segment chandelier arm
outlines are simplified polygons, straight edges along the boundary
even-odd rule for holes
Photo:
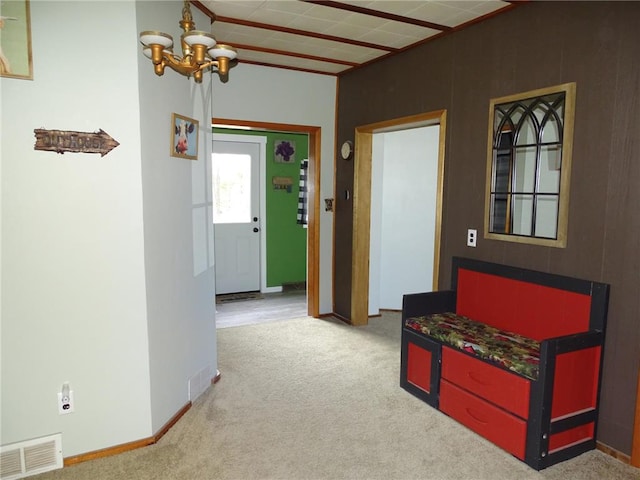
[[[218,66],[218,62],[215,60],[210,60],[200,65],[200,69],[204,71],[205,70],[208,68],[212,67],[216,67]]]
[[[181,61],[177,61],[174,57],[170,57],[165,55],[163,59],[163,63],[175,71],[184,75],[188,76],[199,70],[201,66],[195,65],[190,64],[192,63]]]
[[[191,64],[183,62],[178,61],[172,56],[167,55],[169,54],[164,54],[163,59],[161,63],[163,67],[167,66],[177,72],[188,76],[193,74],[198,71],[203,71],[211,67],[218,67],[218,60],[211,60],[199,65],[195,64]]]

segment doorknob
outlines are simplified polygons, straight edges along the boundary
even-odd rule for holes
[[[253,230],[253,232],[257,232],[256,233],[260,230],[256,227],[254,227]]]
[[[253,222],[257,222],[258,221],[258,217],[253,217]]]

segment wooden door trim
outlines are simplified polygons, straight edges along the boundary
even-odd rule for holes
[[[438,156],[438,171],[436,205],[436,217],[434,251],[433,289],[438,290],[441,227],[442,221],[445,141],[446,137],[446,109],[394,119],[356,127],[355,132],[354,184],[353,201],[352,277],[350,323],[354,325],[368,325],[369,268],[370,242],[371,175],[372,171],[372,150],[373,134],[440,124]]]
[[[640,467],[640,369],[638,373],[637,392],[634,426],[631,459],[631,465],[635,467]]]
[[[313,126],[232,119],[212,118],[212,123],[215,127],[237,129],[239,134],[243,133],[239,126],[244,129],[308,134],[309,150],[309,166],[308,171],[309,179],[308,202],[307,255],[307,312],[309,316],[319,318],[319,270],[320,234],[319,230],[320,212],[320,180],[321,146],[321,127]]]

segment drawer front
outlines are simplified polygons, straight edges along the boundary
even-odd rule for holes
[[[472,430],[518,458],[524,461],[526,442],[526,422],[444,380],[442,380],[440,387],[440,410]]]
[[[527,418],[529,409],[530,381],[526,379],[468,356],[451,348],[443,347],[442,352],[442,377],[459,386],[523,418]]]
[[[441,345],[422,336],[403,329],[401,345],[401,368],[400,383],[401,387],[437,409],[440,377],[440,365]]]
[[[415,385],[430,394],[432,390],[431,381],[432,359],[432,353],[429,351],[421,348],[413,343],[409,342],[407,347],[408,349],[407,374],[407,381]]]

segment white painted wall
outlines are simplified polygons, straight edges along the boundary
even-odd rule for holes
[[[1,78],[2,150],[2,401],[1,436],[3,445],[61,431],[65,458],[149,437],[155,433],[191,399],[208,387],[216,369],[210,181],[211,113],[210,77],[200,86],[170,70],[157,78],[148,60],[142,56],[136,39],[140,30],[158,28],[175,33],[183,2],[36,2],[31,3],[34,81]],[[97,155],[34,151],[34,127],[95,132],[101,127],[121,144],[104,158]],[[200,120],[199,161],[169,157],[171,111]],[[74,414],[57,415],[57,393],[65,380],[71,383],[76,402]],[[195,23],[206,26],[209,20],[194,10]],[[73,44],[73,57],[62,55]],[[92,38],[92,42],[79,42],[77,38]]]
[[[324,198],[333,198],[335,131],[335,109],[337,81],[335,77],[249,65],[240,64],[230,71],[229,82],[225,84],[216,82],[213,86],[213,117],[317,126],[321,127],[321,150],[320,197],[321,201],[320,222],[320,287],[319,309],[321,314],[332,312],[333,213],[324,211]],[[213,29],[215,35],[215,23]]]
[[[168,68],[162,77],[155,75],[151,63],[138,51],[141,118],[140,119],[145,250],[148,319],[152,428],[155,433],[181,408],[189,401],[189,379],[193,379],[192,392],[199,393],[210,384],[217,368],[216,351],[215,305],[211,215],[211,88],[212,76],[207,74],[200,85]],[[182,33],[177,23],[183,2],[137,2],[137,31],[160,29],[178,39]],[[169,155],[172,111],[199,121],[199,144],[198,161],[180,159]],[[209,19],[193,7],[192,12],[197,28],[208,29]]]
[[[31,1],[34,80],[0,79],[2,128],[2,296],[1,437],[2,445],[62,431],[65,457],[142,438],[152,435],[151,425],[147,315],[145,288],[139,106],[137,78],[136,12],[133,2],[75,2]],[[106,156],[71,153],[59,154],[34,150],[34,128],[72,130],[92,132],[102,128],[121,144]],[[75,413],[59,417],[57,410],[57,394],[65,380],[70,382],[75,394]]]
[[[217,368],[214,310],[210,167],[211,137],[209,121],[212,115],[210,77],[199,86],[170,70],[156,78],[136,39],[141,29],[163,29],[175,35],[182,2],[138,2],[124,1],[31,1],[34,81],[0,78],[1,144],[1,330],[1,444],[62,432],[65,458],[144,438],[156,433],[189,399],[188,386],[190,378],[196,395],[206,386]],[[228,85],[212,80],[218,107],[213,116],[322,126],[322,197],[332,197],[335,93],[335,78],[245,66],[233,69]],[[34,128],[93,131],[103,128],[121,144],[106,156],[34,151]],[[199,160],[191,161],[169,157],[171,111],[200,120]],[[321,312],[331,312],[331,213],[321,212]],[[57,391],[69,380],[75,396],[75,414],[57,415]],[[193,8],[196,24],[205,28],[209,21]]]
[[[374,134],[373,147],[371,236],[369,315],[376,315],[380,309],[401,309],[403,294],[431,291],[433,286],[434,249],[438,159],[439,125],[393,132]]]

